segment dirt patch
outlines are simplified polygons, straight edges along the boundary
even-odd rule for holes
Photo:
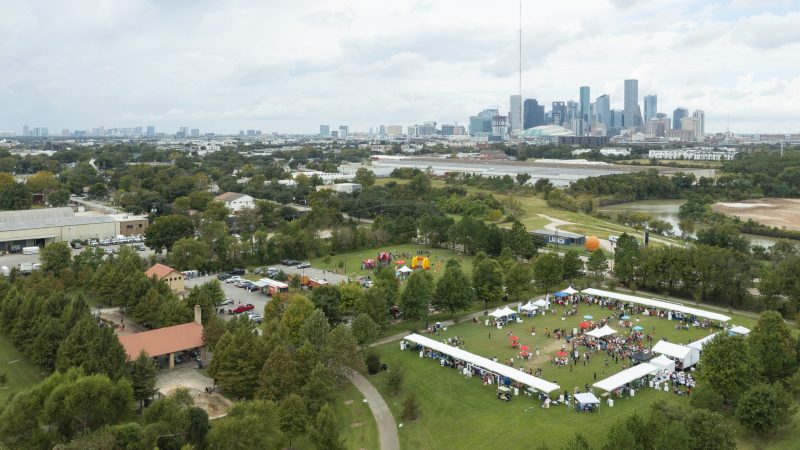
[[[800,231],[800,199],[772,198],[762,198],[732,203],[722,202],[712,205],[712,209],[716,212],[738,217],[741,220],[745,221],[751,219],[756,222],[769,226],[793,230]]]
[[[535,349],[532,349],[532,357],[524,363],[528,367],[540,367],[549,361],[553,354],[561,349],[562,344],[565,344],[566,341],[562,340],[557,340],[550,338],[552,339],[547,340],[545,345],[539,348],[539,355],[535,355]],[[538,334],[541,331],[537,331]]]
[[[232,406],[232,402],[218,393],[209,394],[205,392],[193,389],[188,389],[194,403],[194,405],[206,411],[210,419],[214,419],[224,417]],[[166,392],[168,396],[174,394],[175,388]]]

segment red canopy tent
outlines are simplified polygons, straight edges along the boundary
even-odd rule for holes
[[[512,348],[516,348],[519,344],[519,339],[517,336],[511,335],[513,336],[509,336],[510,344]]]
[[[588,321],[584,321],[579,324],[579,325],[581,329],[586,329],[591,327],[592,325],[592,323]]]
[[[564,351],[558,351],[557,353],[556,351],[556,356],[559,357],[566,357],[567,355],[568,354]]]

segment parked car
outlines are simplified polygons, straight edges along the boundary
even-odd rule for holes
[[[288,259],[283,261],[285,266],[294,266],[300,263],[300,261],[292,259]]]
[[[269,277],[273,277],[277,276],[280,271],[279,270],[279,269],[272,267],[271,267],[266,270],[266,275]]]
[[[253,273],[259,275],[260,275],[265,273],[265,269],[263,267],[259,267],[255,269]]]
[[[107,248],[103,250],[106,255],[110,255],[114,254],[114,249],[109,248]]]
[[[221,301],[218,305],[219,306],[233,305],[234,303],[233,299],[229,298],[225,298],[225,299]]]
[[[245,312],[254,310],[254,305],[250,304],[246,304],[244,305],[240,305],[230,310],[230,314],[239,314]]]
[[[228,271],[233,275],[243,275],[246,273],[245,269],[238,268],[234,268]]]
[[[299,269],[301,269],[310,268],[311,266],[309,262],[303,262],[299,264],[298,263],[296,267]]]
[[[249,320],[253,321],[259,324],[261,324],[263,321],[263,317],[261,314],[253,313],[249,313],[248,316]]]
[[[245,288],[250,292],[254,292],[257,291],[261,288],[253,283],[252,283]]]
[[[217,279],[220,281],[225,281],[230,278],[231,278],[232,275],[228,273],[224,272],[221,273],[217,275]]]
[[[183,359],[180,355],[176,355],[174,358],[174,360],[175,364],[179,364],[183,363],[184,360]]]
[[[75,249],[81,249],[82,247],[81,243],[78,241],[73,241],[71,244],[72,248]]]
[[[232,276],[227,279],[224,281],[228,284],[232,284],[237,283],[242,280],[242,278],[238,276]]]

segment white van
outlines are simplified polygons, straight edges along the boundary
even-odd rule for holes
[[[30,255],[39,254],[40,250],[38,246],[33,246],[35,247],[24,247],[21,252],[25,255]]]

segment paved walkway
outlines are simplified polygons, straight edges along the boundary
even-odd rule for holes
[[[376,388],[364,377],[359,373],[354,371],[350,371],[347,376],[352,383],[365,397],[374,417],[378,427],[380,446],[381,450],[400,450],[399,438],[397,431],[397,425],[393,416],[388,406]]]

